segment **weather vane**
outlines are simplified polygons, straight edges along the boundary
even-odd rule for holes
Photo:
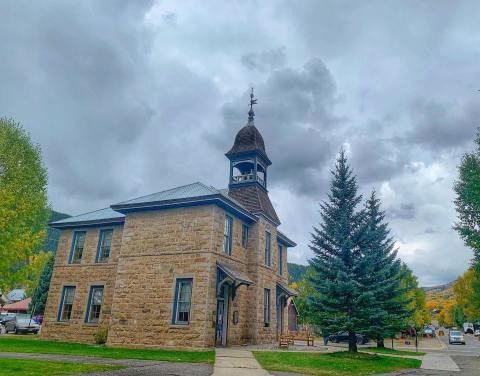
[[[249,117],[249,119],[248,117],[249,122],[253,122],[255,114],[253,109],[253,105],[257,104],[257,100],[258,99],[254,98],[253,87],[251,88],[250,101],[250,109],[248,113]]]

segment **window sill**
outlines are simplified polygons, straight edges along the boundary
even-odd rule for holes
[[[190,323],[186,324],[170,324],[169,327],[173,329],[190,329]]]
[[[84,321],[83,326],[91,327],[95,327],[100,325],[99,324],[98,322],[85,322]]]
[[[57,321],[54,323],[55,325],[68,326],[72,324],[72,322],[70,321]]]

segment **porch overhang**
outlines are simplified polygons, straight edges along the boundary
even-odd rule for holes
[[[221,262],[217,261],[217,268],[224,272],[231,280],[232,284],[235,288],[239,287],[241,285],[246,285],[248,286],[253,284],[253,281],[245,274],[239,270],[232,266]]]
[[[278,296],[283,295],[287,297],[287,298],[291,297],[298,296],[298,292],[287,285],[280,282],[277,282],[277,294]]]

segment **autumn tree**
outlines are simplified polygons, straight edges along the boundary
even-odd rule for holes
[[[477,276],[474,270],[470,268],[459,278],[455,282],[453,286],[454,293],[455,297],[458,307],[462,310],[462,314],[463,318],[467,320],[474,321],[480,320],[480,311],[478,302],[476,300],[478,293],[475,288],[475,284]],[[457,317],[462,317],[458,314],[457,312]]]
[[[407,309],[412,312],[410,316],[405,319],[405,325],[409,321],[413,321],[416,329],[422,328],[425,324],[429,324],[431,321],[431,313],[426,306],[426,294],[424,289],[420,288],[418,282],[417,278],[413,273],[411,269],[409,269],[407,265],[403,263],[400,271],[402,276],[400,284],[404,292],[404,299],[411,302],[407,305]]]
[[[42,162],[40,147],[32,142],[29,136],[19,124],[10,119],[0,118],[0,260],[0,290],[4,291],[9,288],[19,286],[25,287],[25,281],[38,279],[38,274],[32,277],[31,273],[37,269],[41,270],[45,261],[43,257],[32,257],[43,244],[45,236],[45,228],[49,213],[47,205],[47,174],[46,169]],[[35,268],[37,262],[43,262],[42,266]]]

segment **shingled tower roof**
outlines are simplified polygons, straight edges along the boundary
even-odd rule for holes
[[[257,103],[257,99],[254,98],[253,91],[253,87],[250,96],[250,110],[248,113],[248,122],[237,134],[235,138],[234,144],[230,150],[225,154],[228,158],[239,155],[253,153],[257,153],[264,158],[268,165],[272,164],[266,153],[264,141],[262,136],[254,124],[254,120],[255,114],[252,106]]]
[[[235,138],[234,144],[230,150],[226,154],[227,157],[246,153],[257,152],[263,156],[267,160],[268,164],[272,164],[271,163],[266,153],[264,141],[262,136],[256,127],[254,126],[253,121],[249,121],[237,134]]]

